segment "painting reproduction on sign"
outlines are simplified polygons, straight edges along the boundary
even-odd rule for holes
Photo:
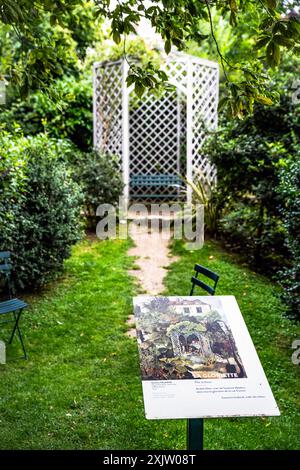
[[[246,373],[231,331],[221,304],[213,307],[209,304],[192,298],[147,297],[144,302],[136,307],[135,314],[137,325],[137,336],[140,349],[142,380],[160,380],[210,378],[246,378]]]

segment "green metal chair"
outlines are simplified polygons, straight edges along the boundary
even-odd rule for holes
[[[12,314],[12,319],[0,321],[0,324],[8,323],[12,323],[14,324],[11,335],[9,340],[9,344],[11,344],[17,332],[22,348],[24,354],[23,358],[27,360],[27,355],[21,331],[19,325],[20,319],[24,309],[29,306],[22,300],[13,297],[13,289],[11,275],[12,266],[11,261],[11,253],[8,251],[4,251],[0,253],[0,275],[4,276],[5,286],[7,289],[9,299],[4,301],[0,301],[0,315]]]
[[[196,275],[191,277],[192,286],[190,296],[193,296],[195,285],[201,288],[211,295],[214,295],[218,283],[219,277],[216,273],[203,266],[196,264],[194,268]],[[187,426],[187,444],[188,450],[203,450],[204,418],[194,418],[192,419],[188,419]],[[203,276],[213,281],[213,286],[211,286],[197,277],[199,275]]]
[[[191,297],[193,295],[195,286],[197,286],[203,289],[211,295],[214,295],[218,283],[219,277],[219,275],[205,267],[199,264],[196,264],[194,268],[196,275],[191,277],[192,286],[190,294]],[[199,274],[213,281],[213,286],[211,286],[200,279],[198,277]]]

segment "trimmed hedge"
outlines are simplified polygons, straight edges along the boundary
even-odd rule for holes
[[[71,246],[79,240],[81,236],[80,212],[82,201],[82,197],[79,185],[73,181],[66,159],[66,154],[73,151],[71,145],[64,141],[51,139],[45,134],[26,138],[1,132],[0,139],[0,250],[11,250],[14,268],[13,275],[16,287],[20,289],[39,287],[57,275],[62,269],[64,260],[70,255]]]
[[[84,211],[90,222],[95,220],[95,216],[97,207],[102,204],[110,204],[117,206],[124,187],[121,174],[119,162],[119,158],[115,156],[97,151],[82,153],[78,153],[75,160],[71,160],[74,167],[74,177],[82,189],[84,197]]]
[[[279,279],[280,283],[284,289],[283,298],[289,309],[290,316],[300,320],[300,147],[299,147],[296,159],[283,168],[281,176],[281,183],[278,190],[285,201],[281,211],[283,221],[286,232],[286,244],[290,254],[290,266],[286,268],[279,273]]]

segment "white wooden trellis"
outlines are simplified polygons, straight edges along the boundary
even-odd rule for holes
[[[127,201],[131,198],[130,180],[133,175],[140,174],[148,175],[163,174],[173,175],[179,172],[191,180],[198,174],[205,175],[211,184],[216,183],[216,168],[201,151],[208,129],[214,129],[217,125],[217,115],[219,76],[218,64],[183,53],[172,53],[165,58],[164,67],[175,90],[167,90],[159,98],[151,93],[147,93],[138,101],[131,86],[127,88],[126,81],[129,66],[125,59],[94,64],[94,147],[105,152],[109,155],[118,155],[124,183],[124,195]],[[161,195],[168,194],[169,188],[159,187]],[[186,193],[188,201],[191,202],[191,190],[188,185]]]

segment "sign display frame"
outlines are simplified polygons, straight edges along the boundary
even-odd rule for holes
[[[170,297],[142,295],[133,299],[140,359],[145,413],[147,419],[187,419],[228,417],[279,416],[280,412],[275,400],[236,300],[234,296],[176,296]]]

